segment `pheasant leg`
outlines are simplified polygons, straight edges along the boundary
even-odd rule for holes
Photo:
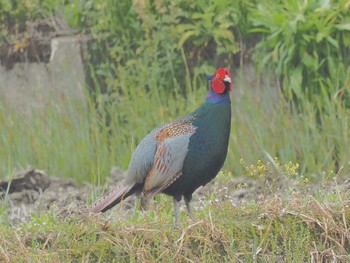
[[[190,204],[191,198],[192,197],[184,197],[185,202],[187,210],[188,215],[192,220],[193,216],[192,209]]]
[[[175,218],[175,224],[178,225],[179,223],[179,201],[175,199],[175,196],[173,199],[174,206]]]

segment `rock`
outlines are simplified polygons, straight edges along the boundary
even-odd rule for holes
[[[27,170],[20,172],[14,176],[15,178],[11,180],[7,181],[0,181],[0,193],[2,197],[7,193],[22,192],[25,190],[33,190],[37,192],[44,191],[48,188],[50,184],[50,180],[47,175],[43,171],[32,168],[28,168]]]
[[[74,36],[55,38],[51,40],[51,50],[50,59],[48,63],[41,62],[41,63],[34,62],[16,63],[13,68],[8,70],[0,65],[0,97],[3,98],[0,102],[12,107],[24,114],[30,114],[32,109],[40,109],[45,110],[45,106],[51,102],[49,98],[55,97],[55,102],[60,103],[68,98],[75,99],[84,102],[84,95],[83,88],[85,84],[85,78],[84,67],[81,55],[81,47],[79,38]]]

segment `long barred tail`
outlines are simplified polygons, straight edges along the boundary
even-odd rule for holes
[[[123,185],[117,185],[113,190],[108,193],[103,197],[94,203],[90,206],[90,211],[94,213],[105,212],[122,201],[122,200],[136,192],[139,188],[138,185],[129,185],[127,186]]]

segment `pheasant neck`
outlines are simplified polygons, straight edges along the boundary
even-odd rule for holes
[[[210,88],[208,94],[206,98],[206,102],[213,103],[213,104],[224,103],[230,103],[230,95],[229,90],[225,90],[224,93],[220,94],[216,93],[212,88]]]

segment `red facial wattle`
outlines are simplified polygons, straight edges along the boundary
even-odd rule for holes
[[[228,68],[218,68],[220,69],[216,70],[212,78],[212,87],[215,92],[219,94],[223,93],[225,91],[226,85],[224,81],[225,77],[228,76],[229,78],[231,77],[230,72]],[[230,81],[230,92],[232,89],[232,84]]]
[[[225,89],[225,84],[220,78],[216,78],[215,75],[212,80],[212,87],[215,92],[219,94],[223,93]]]

